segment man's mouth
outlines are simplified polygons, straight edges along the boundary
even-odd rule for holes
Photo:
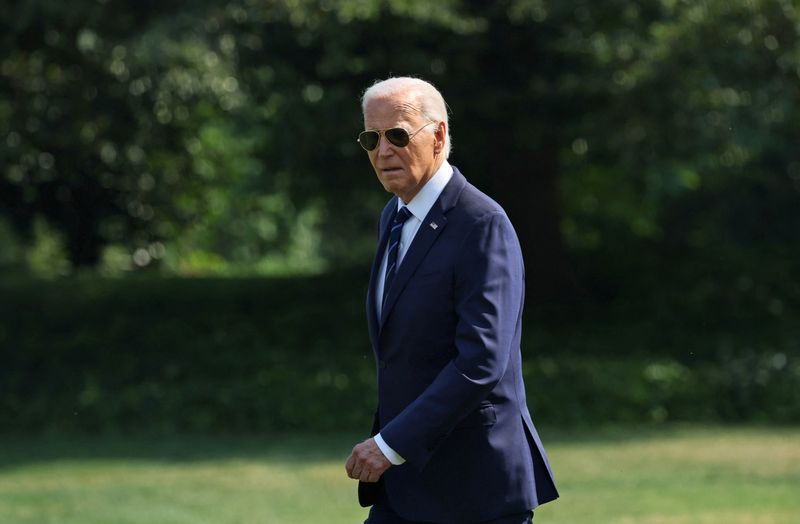
[[[399,167],[388,167],[386,168],[382,168],[381,171],[384,174],[390,174],[397,173],[403,170]]]

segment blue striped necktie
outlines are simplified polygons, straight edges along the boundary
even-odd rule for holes
[[[387,255],[387,263],[383,291],[383,296],[382,300],[384,303],[396,273],[399,246],[402,229],[405,222],[411,215],[407,207],[402,207],[397,213],[392,223],[388,242],[389,244]]]

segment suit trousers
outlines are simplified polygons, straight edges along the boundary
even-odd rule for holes
[[[371,509],[368,518],[364,524],[437,524],[433,523],[416,521],[408,521],[396,514],[388,504],[382,503],[376,503]],[[474,524],[531,524],[533,521],[533,511],[527,511],[522,513],[500,517],[498,518]]]

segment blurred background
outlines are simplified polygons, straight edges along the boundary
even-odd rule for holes
[[[392,75],[421,76],[438,86],[451,108],[452,164],[506,208],[522,241],[527,269],[527,302],[523,349],[529,405],[543,432],[566,502],[552,509],[550,522],[618,522],[600,516],[629,514],[629,522],[795,522],[800,439],[784,426],[800,423],[800,10],[793,0],[437,0],[249,0],[211,1],[20,0],[0,3],[0,520],[7,522],[354,522],[362,517],[341,466],[350,447],[367,433],[375,405],[374,363],[366,332],[364,301],[380,211],[387,198],[355,138],[363,126],[358,96],[374,81]],[[693,512],[671,521],[662,515],[719,504],[701,519]],[[709,430],[671,434],[684,423]],[[298,509],[306,505],[325,511],[312,517]],[[635,499],[613,501],[638,486]],[[740,424],[759,429],[730,436]],[[767,515],[763,504],[784,508]]]
[[[792,0],[500,0],[383,1],[375,0],[87,1],[21,0],[0,4],[0,433],[29,435],[248,434],[255,432],[367,432],[375,400],[374,363],[366,332],[364,300],[380,210],[387,199],[355,137],[362,128],[359,95],[371,82],[392,75],[420,76],[438,86],[451,108],[452,164],[506,208],[523,244],[528,282],[523,354],[529,399],[536,423],[563,428],[666,422],[796,424],[800,419],[800,10]]]

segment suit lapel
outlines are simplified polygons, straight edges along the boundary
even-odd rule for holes
[[[397,205],[396,198],[392,198],[384,209],[379,226],[380,228],[380,237],[376,254],[373,260],[367,295],[368,331],[373,347],[377,349],[378,327],[378,323],[375,293],[378,278],[378,274],[386,248],[389,235],[387,224],[391,223],[397,211]]]
[[[420,226],[399,267],[382,309],[379,328],[383,326],[395,302],[418,267],[436,240],[445,228],[447,224],[446,212],[450,210],[455,204],[466,183],[465,179],[455,167],[452,177]]]

